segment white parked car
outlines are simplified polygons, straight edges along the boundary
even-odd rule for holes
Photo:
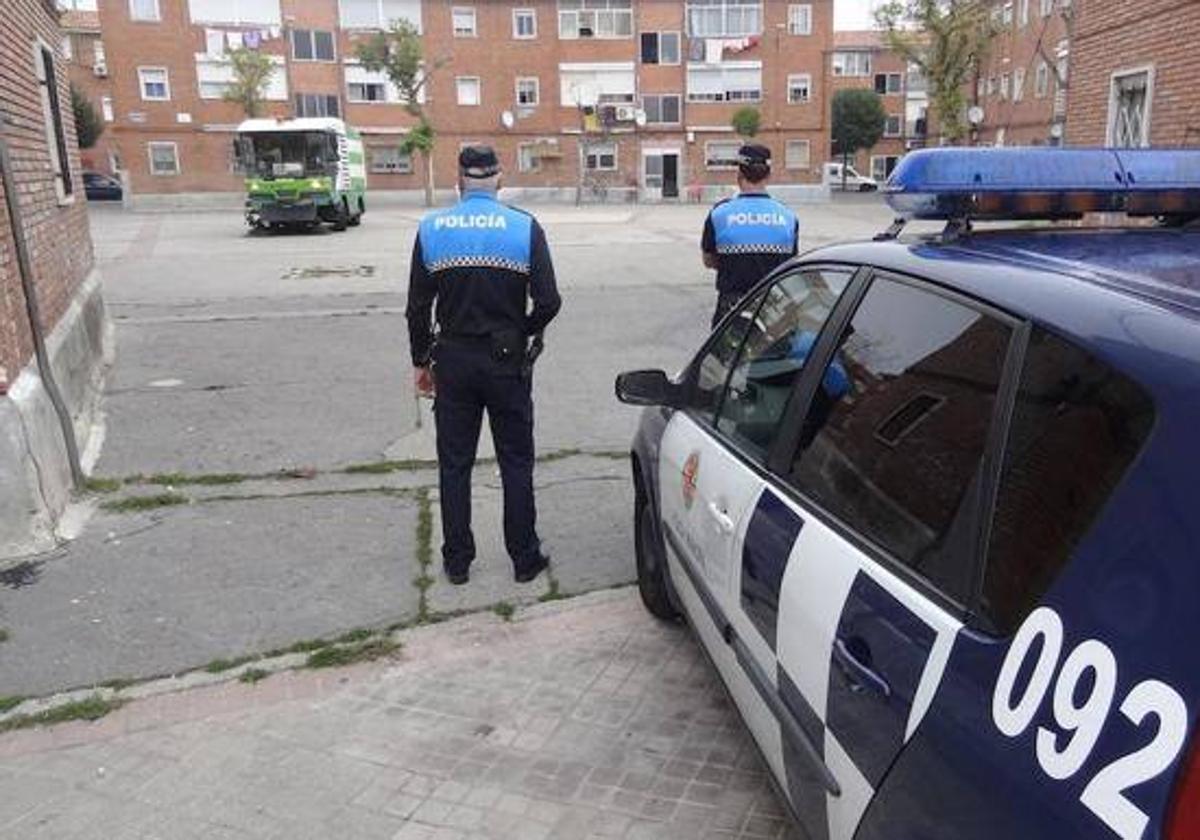
[[[877,181],[872,178],[861,175],[851,166],[845,165],[845,189],[849,191],[869,192],[877,190],[879,186]],[[824,167],[824,183],[833,189],[843,189],[843,164],[838,162],[827,162]]]

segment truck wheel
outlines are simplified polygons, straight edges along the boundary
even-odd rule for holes
[[[644,492],[637,492],[635,507],[635,545],[639,594],[646,609],[657,618],[667,621],[675,621],[681,616],[671,599],[667,580],[666,559],[655,527],[653,507],[648,501]]]
[[[350,223],[350,213],[344,199],[339,206],[336,216],[332,224],[332,230],[339,232],[345,231]]]
[[[361,224],[362,216],[365,211],[364,205],[362,199],[357,200],[357,212],[350,217],[349,222],[350,226],[357,226]]]

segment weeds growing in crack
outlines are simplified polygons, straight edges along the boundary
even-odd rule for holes
[[[133,496],[103,502],[99,507],[106,511],[118,513],[126,513],[143,511],[172,506],[187,504],[189,499],[181,494],[170,492],[151,495]]]
[[[260,668],[250,668],[240,674],[238,678],[241,683],[253,684],[269,676],[269,672]]]
[[[4,628],[0,628],[0,643],[8,642],[10,638],[10,634],[8,630]]]
[[[310,654],[306,662],[306,667],[315,669],[341,666],[371,661],[390,656],[403,646],[387,637],[381,637],[343,646],[330,646]]]
[[[89,477],[85,479],[84,488],[87,493],[101,494],[110,493],[119,490],[123,483],[120,479],[110,478]]]
[[[492,611],[503,620],[507,622],[511,621],[515,613],[516,609],[513,604],[506,601],[501,601],[492,606]]]
[[[19,715],[0,722],[0,733],[37,726],[50,725],[73,720],[82,720],[93,721],[101,718],[120,707],[124,701],[104,698],[99,695],[93,695],[84,699],[63,704],[41,712],[25,715]]]
[[[0,696],[0,714],[7,712],[24,702],[25,698],[18,696]]]
[[[419,595],[417,623],[426,623],[430,617],[428,591],[435,581],[429,573],[433,562],[432,534],[433,526],[432,504],[428,487],[417,490],[418,512],[416,534],[416,557],[420,573],[414,581]]]
[[[246,655],[229,659],[216,659],[208,663],[204,668],[205,672],[215,674],[224,672],[260,658],[255,655]]]

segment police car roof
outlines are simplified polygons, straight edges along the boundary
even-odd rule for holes
[[[802,262],[843,262],[887,269],[925,279],[1020,316],[1069,337],[1116,366],[1128,370],[1148,363],[1147,376],[1194,384],[1200,355],[1200,231],[1181,229],[1027,228],[976,232],[945,243],[936,237],[904,237],[897,240],[826,246],[800,256]]]

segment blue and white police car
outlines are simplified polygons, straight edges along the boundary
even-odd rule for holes
[[[681,375],[639,370],[618,377],[618,398],[646,408],[632,451],[640,590],[648,609],[665,619],[685,614],[722,677],[799,822],[813,838],[876,840],[992,838],[1200,838],[1200,578],[1200,151],[938,148],[905,156],[886,187],[889,203],[904,217],[945,220],[940,236],[903,237],[895,226],[872,242],[828,247],[801,255],[769,275],[724,319]],[[1061,223],[1097,211],[1106,228]]]

